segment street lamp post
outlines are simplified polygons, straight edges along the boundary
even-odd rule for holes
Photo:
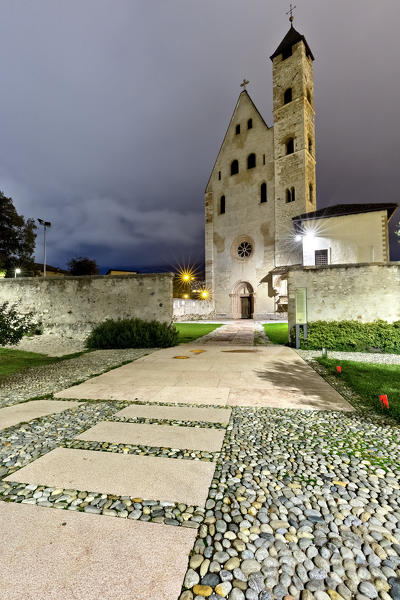
[[[20,268],[16,268],[15,271],[14,279],[15,278],[17,278],[17,275],[21,273],[21,269]]]
[[[51,227],[51,222],[38,218],[38,222],[44,227],[44,262],[43,277],[45,280],[46,276],[46,229],[50,227]]]

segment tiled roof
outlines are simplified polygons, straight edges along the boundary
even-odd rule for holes
[[[389,220],[396,210],[398,205],[394,203],[371,203],[369,204],[339,204],[299,215],[293,218],[294,226],[299,226],[301,222],[308,220],[313,220],[317,219],[334,217],[371,212],[386,210],[388,214],[388,218]]]

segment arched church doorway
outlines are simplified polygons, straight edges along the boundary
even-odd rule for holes
[[[250,283],[246,282],[238,282],[235,286],[231,294],[230,293],[232,304],[232,318],[237,319],[252,319],[254,311],[254,290]]]

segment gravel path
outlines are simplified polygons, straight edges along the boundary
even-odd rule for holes
[[[18,403],[23,400],[59,391],[68,387],[79,381],[85,380],[92,376],[96,375],[127,362],[132,361],[153,351],[151,349],[124,349],[120,350],[99,350],[87,353],[75,358],[39,367],[28,369],[0,381],[0,407]]]
[[[400,364],[400,354],[369,353],[333,351],[328,351],[328,358],[334,358],[344,360],[350,360],[358,362],[385,364]],[[306,361],[316,357],[321,357],[321,351],[299,349],[295,351]]]
[[[70,337],[66,335],[54,334],[49,333],[47,334],[37,335],[30,337],[23,337],[21,341],[16,345],[5,346],[6,348],[20,350],[45,354],[51,356],[55,356],[57,357],[84,351],[85,337]]]

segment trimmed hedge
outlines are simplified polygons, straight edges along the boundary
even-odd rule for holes
[[[162,323],[156,320],[150,321],[146,321],[135,318],[130,319],[121,319],[115,320],[109,319],[98,325],[94,328],[86,340],[85,344],[88,349],[94,349],[146,348],[153,347],[161,348],[173,346],[177,344],[178,336],[178,332],[172,324]]]
[[[319,350],[324,347],[330,350],[344,351],[371,352],[393,353],[400,354],[400,320],[391,324],[381,320],[373,322],[363,323],[356,321],[317,321],[308,323],[308,338],[304,342],[301,335],[301,349]],[[290,334],[291,343],[295,344],[295,329],[292,328]]]

